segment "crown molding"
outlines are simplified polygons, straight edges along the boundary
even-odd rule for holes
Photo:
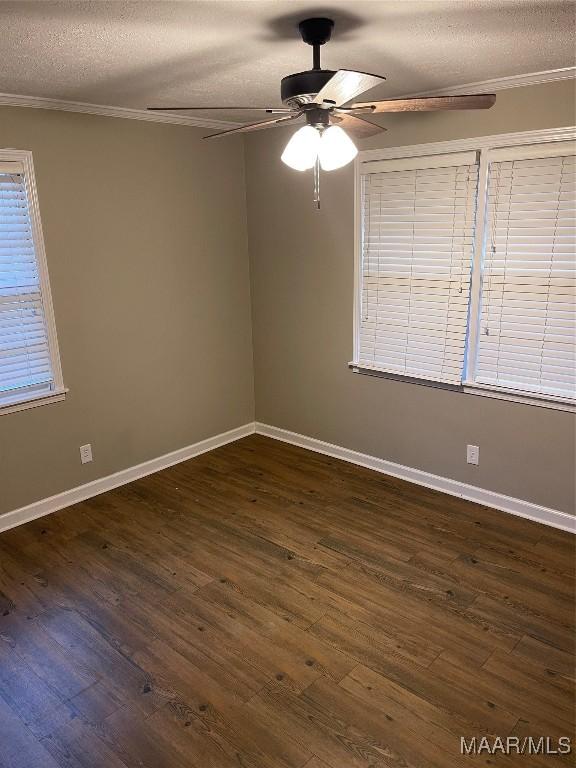
[[[163,123],[213,129],[224,129],[238,127],[239,123],[235,122],[174,114],[115,106],[110,106],[25,95],[0,93],[0,106],[11,106],[66,111],[103,116]],[[499,78],[430,90],[404,94],[395,98],[449,95],[457,95],[492,92],[517,87],[534,85],[576,78],[576,66],[558,69]]]
[[[576,78],[576,66],[564,68],[510,76],[445,87],[438,89],[410,93],[403,96],[393,98],[406,98],[430,96],[457,95],[488,93],[507,89],[541,84]]]
[[[114,106],[110,106],[32,96],[4,93],[0,93],[0,106],[9,106],[35,108],[73,112],[110,117],[129,119],[213,129],[237,127],[238,123],[220,120],[207,119],[194,116],[177,115],[166,113]]]

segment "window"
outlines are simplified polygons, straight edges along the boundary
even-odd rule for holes
[[[478,169],[475,151],[425,158],[413,158],[376,162],[362,178],[363,241],[361,312],[359,360],[376,368],[406,375],[453,383],[460,382],[464,362],[471,261],[472,262]]]
[[[563,141],[554,146],[544,145],[513,150],[496,150],[490,154],[486,224],[486,244],[484,256],[478,343],[476,349],[475,381],[479,383],[574,398],[575,371],[574,350],[574,303],[575,175],[574,157]]]
[[[362,152],[357,178],[357,256],[354,369],[423,380],[478,393],[570,407],[576,402],[575,323],[576,297],[575,146],[574,131],[555,140],[548,133],[536,144],[532,133],[417,147]]]
[[[31,153],[0,149],[0,413],[63,398],[64,394],[44,251],[41,227],[37,205]]]

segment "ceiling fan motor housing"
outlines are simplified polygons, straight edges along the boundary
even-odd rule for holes
[[[284,77],[281,82],[281,98],[284,103],[292,107],[296,107],[313,102],[316,95],[333,76],[336,71],[328,70],[313,70],[297,73]]]
[[[313,102],[316,95],[331,78],[336,73],[331,70],[323,70],[320,66],[320,47],[330,40],[334,24],[332,19],[320,17],[306,19],[300,22],[298,26],[303,41],[313,47],[313,69],[303,72],[293,74],[283,78],[281,82],[281,100],[290,107],[297,107]]]

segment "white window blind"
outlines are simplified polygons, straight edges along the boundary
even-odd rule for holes
[[[36,393],[50,392],[53,387],[54,379],[38,264],[23,166],[19,163],[0,162],[0,404],[11,402],[20,395],[26,397]]]
[[[567,142],[552,144],[490,151],[486,220],[486,241],[483,265],[475,381],[480,384],[564,398],[576,398],[575,334],[576,238],[575,206],[576,187],[574,145]]]
[[[471,151],[425,157],[378,161],[364,164],[361,177],[362,234],[360,280],[360,301],[357,362],[363,367],[441,382],[460,383],[464,364],[471,268],[473,253],[478,173],[477,152]]]

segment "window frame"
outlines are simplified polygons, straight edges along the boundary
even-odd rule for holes
[[[481,271],[485,240],[485,223],[490,151],[499,148],[560,141],[576,140],[576,127],[569,126],[560,128],[492,135],[474,138],[360,151],[355,161],[354,176],[354,290],[353,313],[353,360],[347,364],[353,372],[460,392],[572,412],[576,412],[576,403],[572,400],[545,394],[531,393],[490,385],[478,384],[474,380],[475,355],[468,354],[468,349],[476,349],[480,316],[481,282]],[[371,368],[359,362],[360,338],[360,293],[362,282],[362,216],[361,183],[362,168],[364,164],[385,160],[427,156],[457,152],[476,149],[479,153],[478,200],[474,254],[471,269],[471,281],[468,330],[465,364],[461,385],[444,384],[424,378],[408,377]]]
[[[17,162],[22,165],[28,204],[35,256],[38,268],[41,298],[44,315],[53,380],[50,391],[38,391],[31,387],[26,395],[24,390],[5,397],[0,401],[0,415],[64,400],[68,391],[64,384],[48,269],[34,169],[32,152],[27,150],[5,149],[0,147],[0,161]]]

